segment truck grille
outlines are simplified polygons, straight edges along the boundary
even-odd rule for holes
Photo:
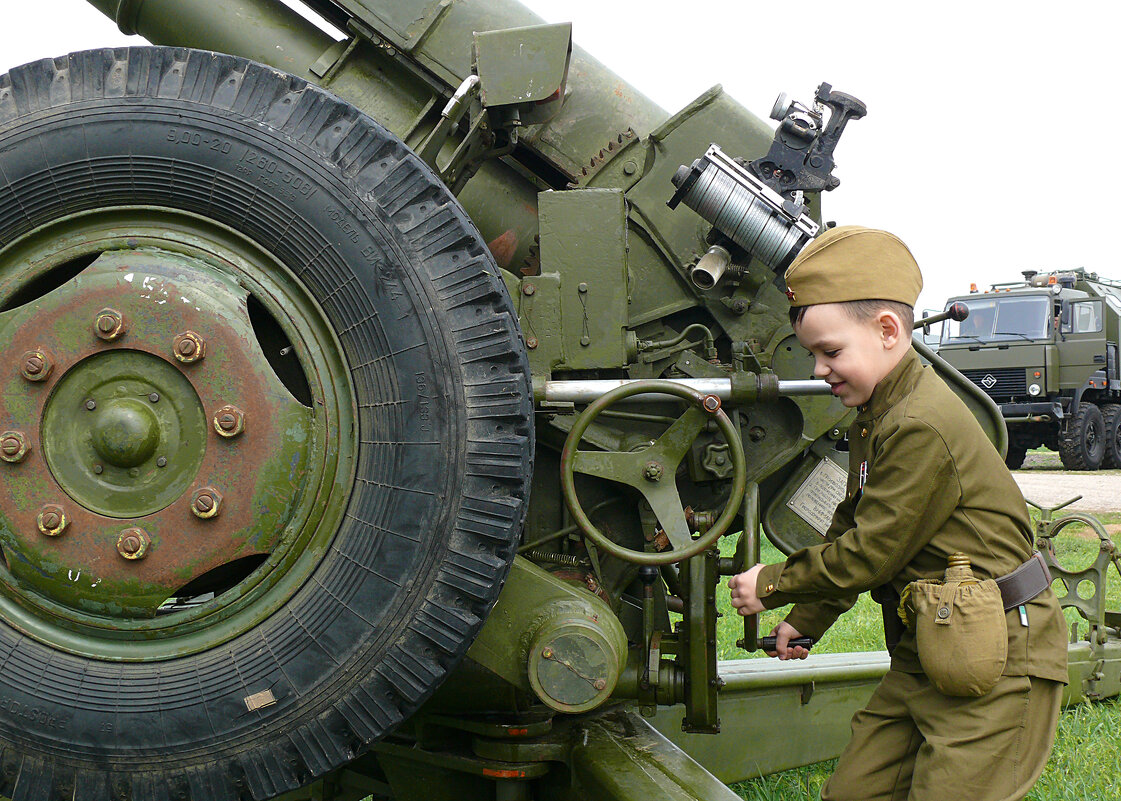
[[[961,371],[967,378],[982,389],[992,398],[1009,398],[1026,394],[1026,374],[1023,368],[986,369]]]

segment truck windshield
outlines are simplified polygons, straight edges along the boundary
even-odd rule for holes
[[[969,308],[969,316],[962,322],[947,320],[943,327],[940,344],[968,342],[982,342],[1045,339],[1049,338],[1049,317],[1050,299],[1044,295],[1021,296],[1010,295],[1002,297],[985,297],[951,300],[946,307],[955,302],[962,302]]]

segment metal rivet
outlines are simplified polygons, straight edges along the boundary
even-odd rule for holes
[[[103,466],[100,464],[95,464],[93,467],[93,473],[100,475],[103,471]]]
[[[636,172],[638,168],[636,162],[632,161],[627,161],[623,167],[623,172],[627,175],[632,175]]]
[[[586,282],[581,282],[577,287],[579,293],[583,294],[588,292],[588,286]]]
[[[86,409],[90,411],[95,410],[97,405],[95,400],[89,398],[84,405]]]
[[[536,349],[538,346],[538,340],[534,337],[529,337],[526,341],[526,345],[528,349]]]
[[[157,467],[162,468],[167,465],[167,458],[162,456],[157,459]]]
[[[601,691],[606,689],[607,684],[606,680],[600,678],[595,680],[594,686],[597,691]]]
[[[64,532],[69,522],[62,507],[55,504],[47,504],[42,507],[37,517],[37,528],[43,534],[49,536],[59,536]]]
[[[126,559],[133,560],[141,559],[145,556],[151,541],[149,535],[141,528],[134,527],[123,530],[118,538],[117,545],[118,553]]]
[[[551,648],[546,647],[542,649],[541,654],[543,658],[548,659],[552,659],[554,654]]]
[[[191,510],[194,515],[201,519],[210,519],[218,516],[223,496],[213,487],[203,487],[196,491],[192,499]]]
[[[106,308],[98,312],[94,327],[95,334],[104,341],[114,341],[124,334],[125,322],[122,314],[114,309]]]
[[[189,329],[176,335],[173,341],[173,351],[176,359],[182,363],[193,363],[199,361],[205,357],[205,342],[199,334]]]
[[[153,392],[148,395],[148,400],[152,403],[157,403],[160,399],[159,393]]]
[[[0,459],[13,464],[21,462],[25,459],[30,449],[24,434],[19,431],[5,431],[0,436]]]
[[[522,288],[523,294],[527,296],[533,295],[535,292],[535,285],[531,284],[524,284]]]
[[[21,374],[26,380],[34,382],[45,381],[49,376],[53,367],[53,362],[47,353],[41,349],[25,352],[23,355],[20,370]]]
[[[216,431],[222,437],[231,438],[237,436],[244,430],[245,420],[244,414],[237,406],[227,405],[220,408],[216,413],[213,419],[213,424]]]

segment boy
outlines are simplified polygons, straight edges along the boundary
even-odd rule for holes
[[[800,253],[786,272],[792,324],[799,341],[815,358],[815,375],[827,381],[844,405],[858,410],[849,432],[849,476],[846,497],[837,507],[824,544],[796,551],[783,563],[755,567],[729,580],[733,605],[744,615],[795,602],[794,608],[774,630],[778,658],[805,658],[807,650],[787,644],[799,635],[818,639],[863,590],[873,590],[883,609],[891,653],[891,667],[867,704],[852,720],[852,738],[820,796],[825,801],[881,799],[885,801],[1003,800],[1022,799],[1038,777],[1048,757],[1057,722],[1062,686],[1067,680],[1065,625],[1046,576],[1006,583],[1017,588],[1008,595],[1001,587],[1008,631],[1008,656],[996,686],[982,697],[943,696],[924,674],[917,654],[915,634],[897,623],[898,594],[913,580],[943,578],[950,554],[966,553],[977,580],[1029,574],[1033,539],[1025,502],[1002,459],[960,399],[928,368],[923,368],[911,345],[913,309],[923,281],[908,247],[890,233],[848,225],[823,233]]]

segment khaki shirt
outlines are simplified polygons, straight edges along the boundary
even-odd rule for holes
[[[786,620],[803,635],[819,639],[841,613],[851,607],[859,593],[890,582],[898,592],[915,579],[942,579],[950,554],[965,552],[978,579],[996,578],[1012,571],[1032,556],[1032,532],[1024,498],[1004,463],[967,407],[931,368],[924,368],[912,349],[876,387],[868,403],[861,407],[849,432],[850,460],[846,497],[836,509],[825,543],[794,552],[785,562],[766,566],[758,575],[757,592],[764,607],[773,608],[796,602]],[[1004,675],[1027,675],[1067,682],[1066,628],[1055,596],[1049,588],[1027,604],[1029,627],[1023,628],[1018,610],[1008,611],[1009,650]],[[892,669],[920,673],[913,632],[907,632],[892,655]]]

